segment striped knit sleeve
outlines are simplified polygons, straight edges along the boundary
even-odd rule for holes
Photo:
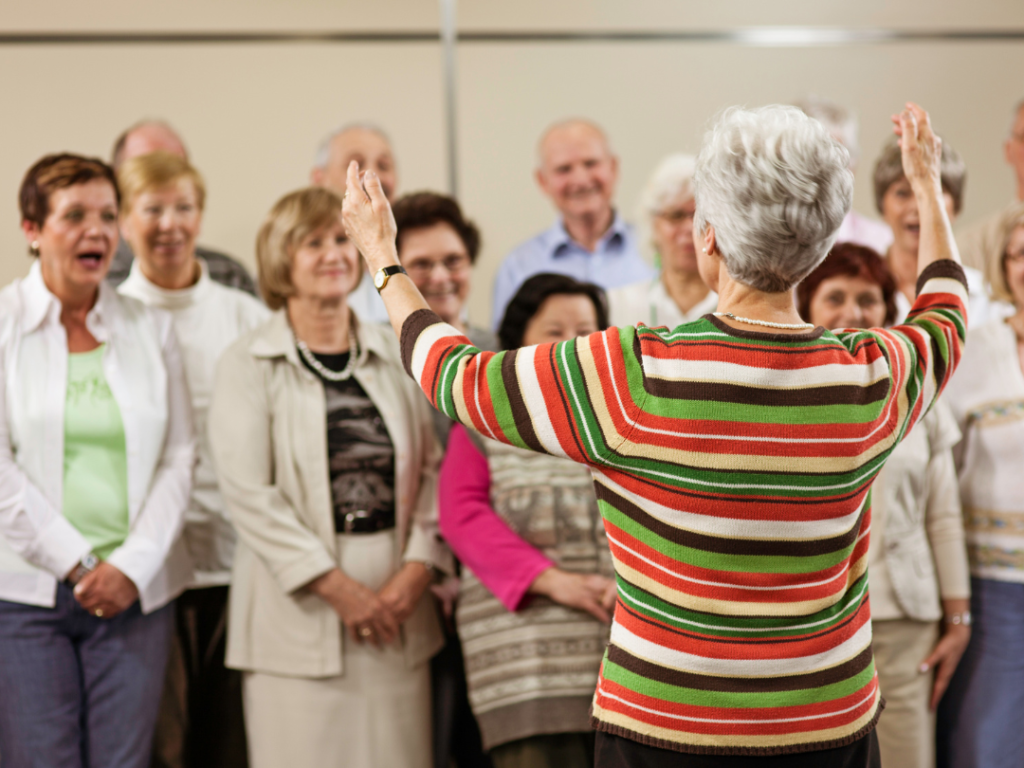
[[[433,406],[445,415],[488,437],[505,443],[591,465],[602,463],[630,433],[643,401],[642,372],[634,328],[613,329],[569,341],[495,353],[478,351],[464,335],[428,310],[418,310],[404,322],[401,338],[401,351],[406,370],[423,390]]]
[[[842,333],[838,336],[854,353],[867,336],[872,336],[880,344],[889,363],[892,385],[890,401],[894,406],[894,433],[901,437],[928,412],[952,376],[962,357],[967,327],[967,280],[963,268],[956,262],[945,260],[932,263],[920,274],[917,285],[917,297],[904,323],[889,329]]]

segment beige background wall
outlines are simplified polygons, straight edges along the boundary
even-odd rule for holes
[[[487,320],[492,276],[502,255],[513,245],[552,223],[553,213],[532,182],[534,142],[546,123],[568,115],[588,115],[606,126],[623,164],[618,205],[629,217],[646,176],[662,154],[697,150],[706,120],[726,105],[788,101],[810,91],[839,100],[860,113],[863,154],[855,206],[871,214],[870,165],[889,129],[888,116],[910,97],[930,108],[940,131],[966,157],[969,173],[964,223],[1006,202],[1014,189],[1000,152],[1013,104],[1024,96],[1024,41],[866,43],[831,47],[753,47],[714,42],[598,43],[593,42],[463,43],[459,46],[458,117],[461,202],[483,228],[485,248],[475,279],[470,315],[480,323]],[[142,116],[164,116],[180,129],[211,189],[203,240],[252,264],[252,244],[259,221],[277,196],[306,182],[315,144],[333,125],[355,119],[373,119],[391,132],[399,156],[402,189],[443,188],[447,179],[440,44],[418,43],[264,43],[258,44],[0,45],[0,90],[6,106],[0,164],[0,258],[0,284],[26,272],[29,262],[18,226],[15,191],[26,168],[43,153],[64,149],[106,156],[118,131]],[[681,3],[676,0],[571,0],[501,3],[461,0],[458,20],[463,31],[703,30],[800,25],[917,30],[1024,29],[1024,3],[995,0],[974,3],[864,0],[860,3],[740,0],[727,4]],[[438,6],[431,0],[394,0],[373,4],[342,0],[181,0],[174,5],[118,0],[91,4],[5,0],[0,33],[120,31],[429,32],[438,29]]]

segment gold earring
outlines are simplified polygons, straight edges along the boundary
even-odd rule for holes
[[[38,258],[40,255],[39,243],[38,240],[33,240],[29,246],[29,251],[31,256]]]

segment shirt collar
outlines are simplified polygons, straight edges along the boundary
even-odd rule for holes
[[[270,319],[258,329],[249,347],[250,353],[262,358],[285,357],[288,361],[297,366],[303,368],[298,356],[295,337],[287,317],[287,310],[283,308],[273,313]],[[380,330],[377,326],[360,322],[357,315],[350,310],[350,320],[353,324],[360,352],[356,367],[364,365],[372,354],[382,358],[387,357],[388,351]]]
[[[613,211],[613,219],[611,225],[598,242],[595,252],[605,251],[609,246],[614,245],[616,249],[621,251],[630,233],[630,227],[619,215],[617,211]],[[553,256],[564,255],[570,247],[574,245],[581,250],[584,250],[582,245],[574,241],[566,229],[563,218],[559,218],[548,232],[550,251]]]
[[[24,301],[22,312],[22,323],[26,333],[31,333],[43,326],[59,323],[62,306],[61,302],[47,287],[42,276],[40,263],[37,258],[32,265],[28,275],[23,281]],[[99,284],[97,301],[87,315],[86,324],[88,329],[99,342],[106,342],[109,337],[109,329],[117,314],[118,300],[114,289],[104,281]]]
[[[201,302],[207,295],[210,289],[211,282],[207,265],[204,259],[196,257],[200,272],[198,280],[192,285],[185,288],[174,290],[164,289],[148,279],[141,270],[138,259],[133,260],[130,272],[121,289],[123,293],[138,298],[148,305],[167,310],[183,309]]]

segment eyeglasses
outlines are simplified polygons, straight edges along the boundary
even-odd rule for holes
[[[696,213],[684,210],[668,210],[656,213],[656,216],[673,225],[678,225],[688,221],[693,222]]]
[[[425,279],[434,271],[435,267],[440,265],[450,274],[459,274],[469,269],[471,262],[467,255],[453,254],[435,262],[427,259],[418,259],[406,265],[406,271],[414,281],[418,279]]]

